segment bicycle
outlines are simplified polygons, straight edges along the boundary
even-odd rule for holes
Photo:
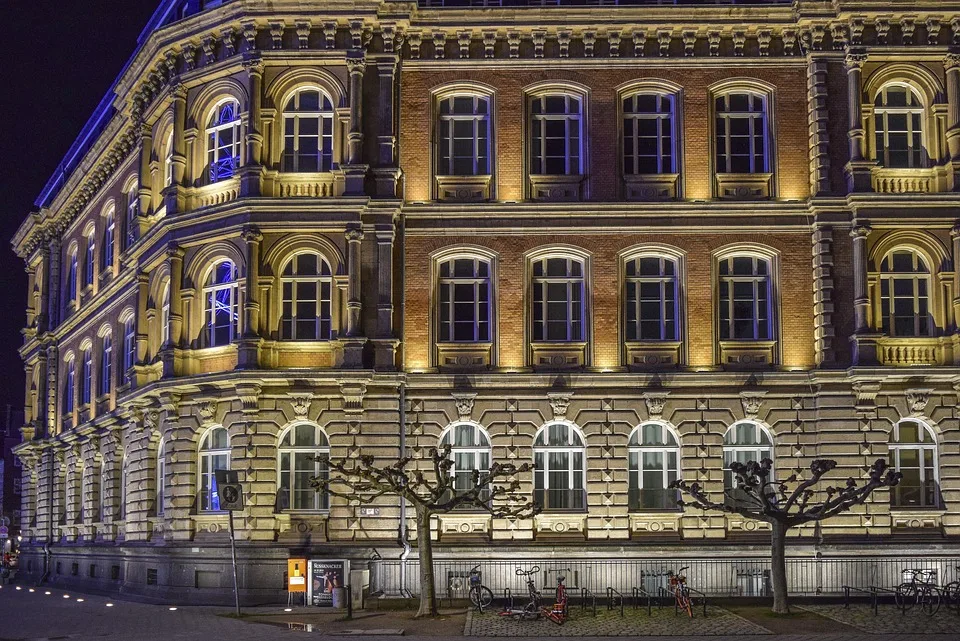
[[[920,606],[919,610],[929,616],[934,615],[939,609],[941,602],[941,591],[935,584],[936,571],[920,569],[905,569],[902,573],[903,582],[898,585],[895,590],[895,598],[896,604],[903,612],[916,606]]]
[[[526,578],[526,586],[528,591],[529,601],[523,608],[506,608],[499,613],[499,616],[510,617],[516,620],[522,620],[539,619],[543,613],[541,605],[542,598],[541,593],[537,589],[533,576],[540,572],[539,566],[536,566],[526,571],[518,567],[515,574]]]
[[[690,591],[686,584],[686,576],[682,573],[690,567],[685,565],[675,574],[671,573],[670,578],[670,585],[673,589],[677,608],[680,610],[686,611],[689,617],[693,619],[693,614],[692,599],[690,595]]]
[[[960,581],[955,580],[944,585],[941,589],[943,598],[948,608],[952,608],[960,612]],[[960,566],[955,566],[956,570],[960,573]]]
[[[477,566],[470,570],[469,579],[469,597],[472,604],[477,607],[478,611],[482,613],[485,607],[488,607],[493,601],[493,592],[487,587],[482,585],[480,567],[478,564]]]
[[[568,610],[568,599],[566,593],[566,588],[564,584],[565,576],[557,576],[558,583],[555,602],[551,608],[543,607],[542,614],[556,624],[561,625],[566,621]]]

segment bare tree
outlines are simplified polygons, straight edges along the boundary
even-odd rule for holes
[[[779,483],[772,476],[772,460],[765,459],[760,462],[732,463],[730,468],[735,478],[734,487],[725,488],[723,503],[714,502],[699,483],[680,480],[670,484],[691,498],[687,501],[679,500],[678,505],[738,514],[747,518],[768,522],[771,526],[771,578],[774,595],[773,612],[783,614],[789,613],[785,555],[786,536],[789,529],[806,523],[823,521],[864,503],[875,489],[897,485],[902,475],[889,469],[885,460],[877,459],[869,469],[867,479],[862,485],[851,476],[842,487],[827,486],[819,498],[814,488],[824,476],[837,467],[837,461],[819,458],[811,462],[808,478],[799,482],[796,474]],[[797,484],[791,492],[788,484]]]
[[[415,460],[407,456],[385,467],[378,467],[373,456],[361,456],[356,460],[333,460],[328,463],[330,474],[328,478],[314,478],[314,487],[352,503],[368,504],[380,497],[389,495],[401,497],[413,505],[416,514],[417,542],[420,566],[420,605],[416,616],[437,616],[438,612],[434,576],[431,531],[431,517],[466,508],[486,511],[496,518],[530,518],[540,510],[528,497],[519,493],[520,484],[515,475],[527,473],[534,468],[530,463],[519,465],[495,463],[486,471],[473,470],[470,487],[456,487],[450,445],[431,450],[432,470],[425,472],[412,464]]]

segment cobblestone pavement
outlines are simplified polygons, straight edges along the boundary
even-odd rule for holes
[[[852,604],[847,609],[841,604],[811,604],[799,608],[829,618],[854,627],[861,631],[873,634],[948,634],[960,639],[960,616],[954,611],[942,607],[935,616],[928,616],[914,609],[908,611],[904,614],[892,604],[879,606],[877,616],[873,612],[872,607],[866,604]]]
[[[708,610],[708,616],[704,618],[700,609],[696,610],[693,619],[685,615],[676,615],[673,607],[661,609],[653,608],[650,616],[645,609],[626,608],[622,618],[619,610],[598,609],[595,617],[590,610],[582,610],[578,607],[571,608],[568,620],[561,626],[547,620],[516,621],[509,617],[501,617],[494,611],[482,614],[471,611],[466,620],[464,636],[503,637],[534,636],[543,637],[624,636],[719,636],[766,635],[771,633],[762,627],[719,607],[711,606]]]

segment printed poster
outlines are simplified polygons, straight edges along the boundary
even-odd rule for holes
[[[349,570],[349,561],[340,559],[338,560],[321,559],[310,561],[310,593],[311,605],[319,607],[333,607],[333,593],[334,589],[346,586]]]

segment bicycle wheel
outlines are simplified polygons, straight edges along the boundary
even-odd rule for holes
[[[912,608],[917,603],[917,593],[916,586],[911,583],[902,583],[895,589],[895,601],[898,609],[907,610]]]
[[[683,591],[683,596],[685,608],[687,613],[690,618],[693,618],[693,607],[692,598],[688,589],[684,588]]]
[[[942,602],[950,609],[956,610],[960,613],[960,582],[957,581],[953,581],[944,586],[942,593]]]
[[[929,616],[933,616],[939,609],[941,602],[941,598],[940,591],[936,588],[930,587],[921,591],[918,598],[922,611]]]
[[[491,590],[487,586],[480,586],[471,588],[470,593],[470,602],[481,611],[492,603],[494,598]]]

